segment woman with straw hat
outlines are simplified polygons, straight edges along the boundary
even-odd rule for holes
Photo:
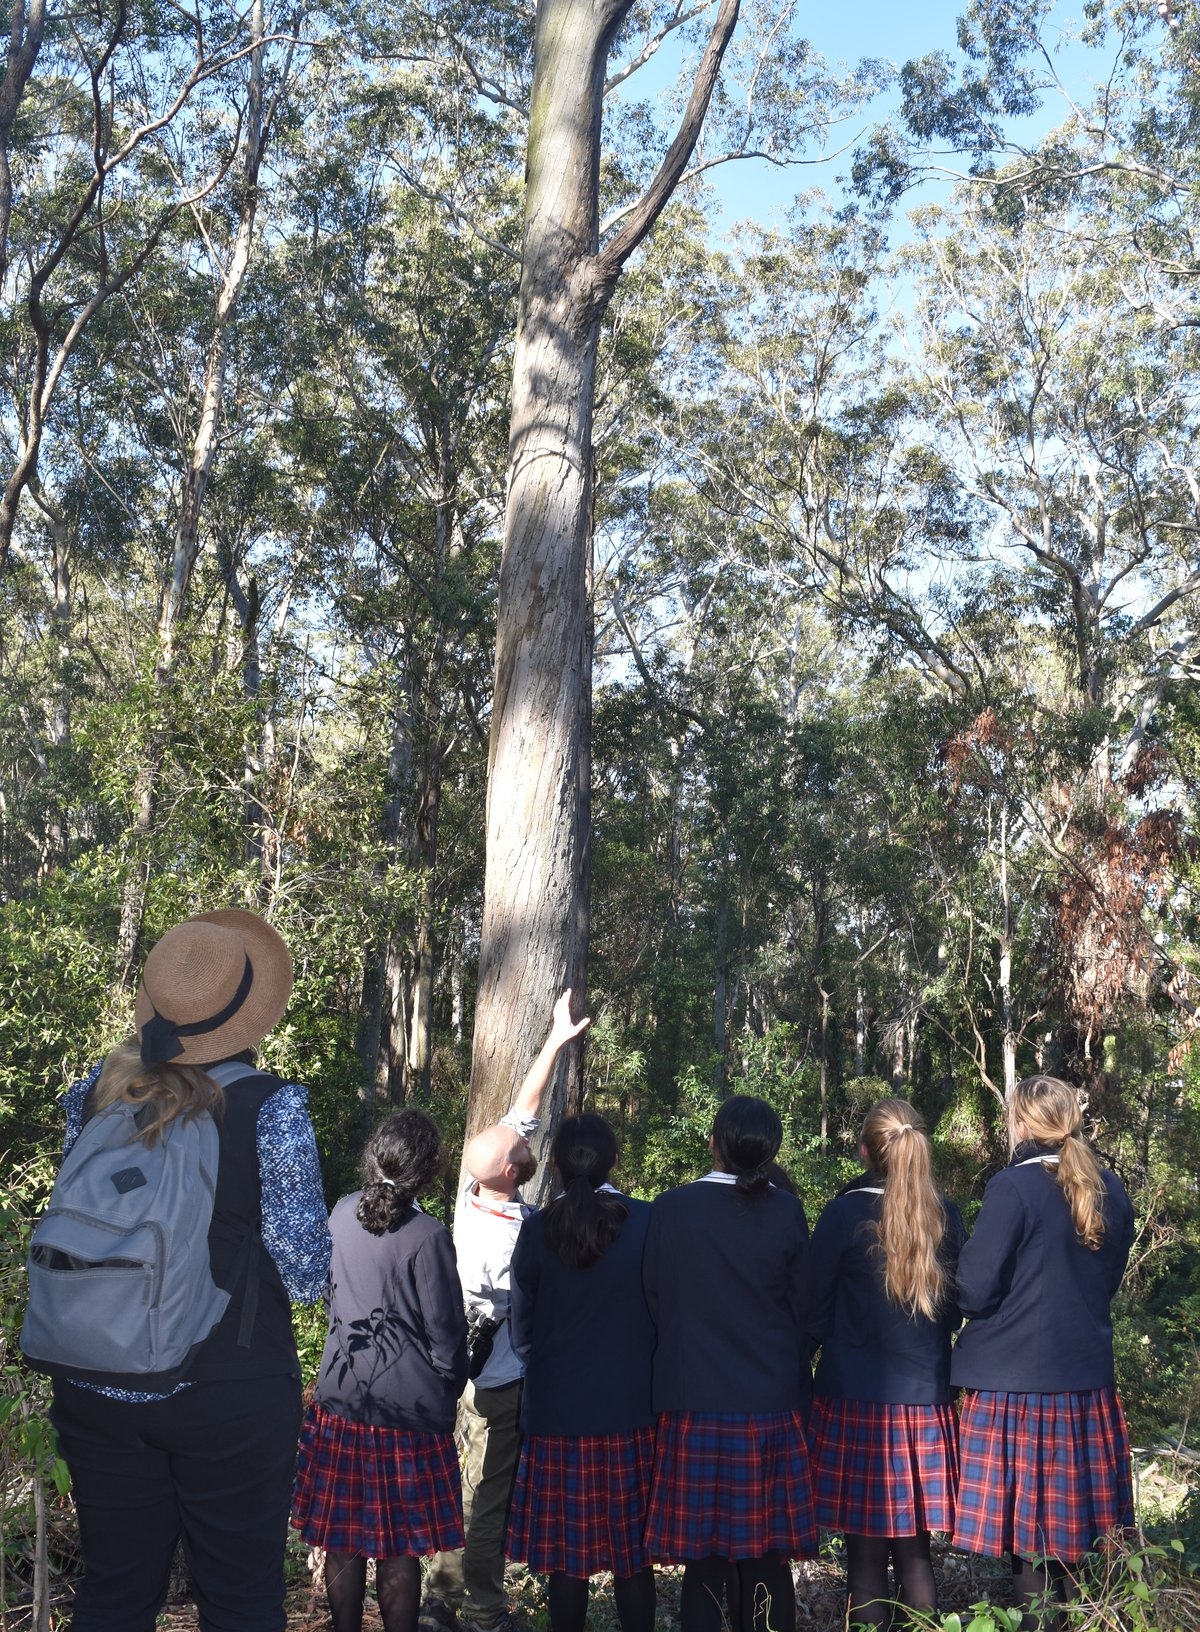
[[[76,1632],[151,1632],[164,1599],[175,1543],[182,1538],[204,1632],[279,1632],[285,1625],[283,1561],[301,1406],[299,1370],[288,1299],[315,1300],[323,1289],[331,1251],[319,1167],[304,1089],[256,1069],[253,1050],[281,1019],[292,988],[291,954],[279,933],[249,910],[229,909],[197,915],[169,930],[148,955],[135,1009],[136,1033],[66,1093],[68,1152],[91,1116],[120,1101],[140,1106],[140,1138],[149,1148],[168,1135],[172,1122],[210,1112],[218,1129],[219,1155],[208,1246],[213,1281],[229,1295],[227,1307],[170,1393],[109,1387],[92,1381],[55,1379],[52,1417],[73,1482],[85,1568],[72,1619]]]

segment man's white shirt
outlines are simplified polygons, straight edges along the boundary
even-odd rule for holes
[[[475,1178],[467,1174],[459,1193],[454,1220],[454,1235],[459,1275],[467,1308],[480,1308],[490,1315],[508,1313],[511,1286],[511,1260],[522,1223],[535,1209],[516,1196],[511,1202],[479,1197]],[[508,1319],[496,1332],[493,1349],[474,1386],[495,1389],[516,1381],[523,1375],[524,1366],[513,1350]],[[527,1139],[535,1132],[541,1120],[510,1112],[499,1121]]]

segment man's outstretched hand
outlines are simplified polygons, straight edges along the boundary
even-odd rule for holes
[[[591,1018],[587,1015],[576,1021],[571,1020],[570,1007],[572,988],[566,988],[554,1005],[550,1035],[550,1039],[558,1049],[579,1035],[591,1024]]]

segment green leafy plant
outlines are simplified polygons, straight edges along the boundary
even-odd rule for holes
[[[16,1348],[25,1305],[25,1264],[31,1217],[49,1190],[46,1164],[34,1162],[10,1171],[0,1185],[0,1470],[0,1627],[6,1627],[9,1608],[19,1602],[48,1603],[52,1578],[60,1564],[69,1564],[74,1555],[74,1535],[67,1498],[70,1482],[66,1466],[59,1455],[49,1417],[49,1386],[46,1379],[26,1369]]]

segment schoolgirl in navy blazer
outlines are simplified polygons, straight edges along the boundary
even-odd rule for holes
[[[1016,1601],[1032,1616],[1052,1593],[1066,1597],[1079,1561],[1108,1532],[1133,1523],[1132,1482],[1128,1433],[1114,1383],[1110,1303],[1124,1273],[1133,1237],[1132,1207],[1119,1179],[1100,1165],[1082,1134],[1078,1096],[1065,1081],[1039,1073],[1016,1084],[1008,1100],[1009,1131],[1015,1147],[1010,1164],[989,1182],[971,1238],[959,1256],[958,1299],[968,1321],[952,1357],[951,1380],[963,1389],[960,1437],[961,1465],[953,1544],[978,1553],[1011,1553]]]
[[[892,1097],[874,1104],[863,1121],[859,1151],[867,1170],[824,1207],[814,1231],[810,1334],[821,1349],[811,1427],[813,1477],[818,1520],[845,1537],[848,1623],[863,1628],[889,1628],[895,1601],[914,1612],[934,1613],[938,1598],[931,1554],[931,1532],[952,1527],[957,1483],[957,1425],[950,1399],[950,1341],[959,1318],[953,1297],[954,1270],[965,1233],[961,1215],[936,1189],[931,1141],[923,1117],[908,1101]]]
[[[723,1632],[724,1627],[770,1624],[775,1632],[794,1632],[795,1590],[788,1559],[814,1555],[817,1547],[804,1419],[811,1393],[806,1340],[808,1229],[800,1201],[770,1183],[769,1171],[780,1146],[783,1125],[773,1107],[756,1097],[734,1094],[716,1111],[710,1143],[715,1167],[702,1179],[659,1196],[653,1205],[644,1263],[644,1283],[658,1333],[652,1396],[659,1413],[653,1486],[644,1535],[652,1560],[684,1566],[680,1603],[681,1632]],[[731,1598],[726,1619],[721,1600]]]
[[[868,1171],[848,1183],[822,1212],[813,1232],[808,1333],[821,1352],[814,1381],[814,1393],[827,1397],[901,1404],[945,1404],[951,1400],[950,1339],[962,1319],[952,1298],[944,1304],[935,1320],[911,1315],[887,1297],[875,1249],[882,1185],[879,1175]],[[940,1255],[952,1277],[966,1233],[961,1214],[953,1202],[942,1200],[947,1222]]]
[[[522,1423],[525,1437],[509,1514],[507,1555],[548,1576],[550,1632],[585,1632],[591,1576],[610,1571],[621,1632],[653,1632],[656,1597],[644,1532],[654,1463],[654,1433],[650,1378],[655,1335],[642,1287],[641,1264],[651,1207],[620,1194],[607,1180],[618,1154],[615,1134],[604,1118],[588,1113],[564,1119],[552,1143],[551,1158],[564,1190],[545,1210],[525,1220],[510,1265],[513,1348],[525,1363]]]
[[[641,1287],[641,1263],[652,1206],[614,1192],[629,1215],[603,1256],[585,1272],[568,1269],[546,1243],[544,1213],[535,1213],[524,1223],[512,1260],[511,1322],[513,1345],[526,1366],[521,1425],[524,1433],[549,1437],[605,1434],[653,1426],[650,1380],[655,1332]]]
[[[773,1188],[750,1206],[733,1182],[695,1182],[666,1192],[654,1203],[644,1265],[646,1293],[659,1331],[653,1378],[653,1399],[656,1412],[732,1412],[750,1414],[808,1408],[812,1394],[808,1368],[803,1362],[809,1274],[809,1233],[802,1204],[785,1190]]]
[[[1133,1239],[1133,1211],[1124,1187],[1112,1172],[1102,1168],[1104,1236],[1097,1250],[1089,1250],[1079,1240],[1053,1173],[1059,1147],[1028,1141],[1018,1146],[1009,1165],[989,1182],[974,1232],[959,1258],[957,1299],[969,1322],[957,1340],[950,1377],[958,1387],[1049,1394],[1097,1389],[1114,1384],[1110,1303],[1123,1277]]]

